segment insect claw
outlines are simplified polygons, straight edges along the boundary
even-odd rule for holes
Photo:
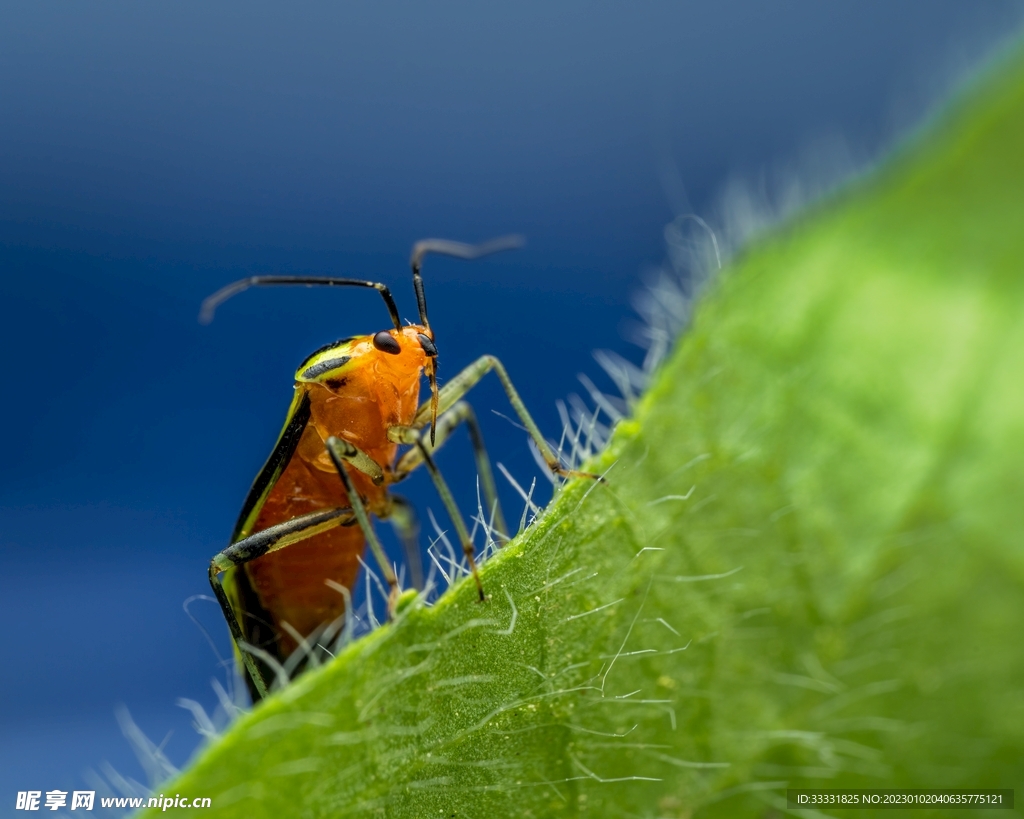
[[[552,469],[559,475],[566,478],[581,478],[590,479],[603,484],[608,484],[607,480],[601,475],[584,471],[574,470],[567,470],[559,466]]]
[[[388,619],[394,621],[397,610],[397,608],[401,592],[397,584],[391,586],[388,597],[387,605]]]
[[[471,560],[470,565],[471,570],[478,593],[479,602],[483,603],[487,600],[477,566],[475,561]]]

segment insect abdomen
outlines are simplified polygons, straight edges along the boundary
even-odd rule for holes
[[[355,582],[360,568],[359,560],[364,550],[364,537],[358,526],[341,526],[257,559],[246,565],[245,570],[252,588],[262,608],[272,619],[271,625],[276,635],[276,646],[265,648],[282,662],[299,646],[294,638],[281,624],[287,623],[302,636],[308,636],[345,614],[345,599],[341,593],[327,584],[326,579],[350,589]]]

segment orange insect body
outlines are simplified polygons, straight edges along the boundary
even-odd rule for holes
[[[245,508],[236,535],[249,535],[305,514],[338,507],[345,495],[341,481],[324,443],[334,435],[356,446],[384,468],[384,479],[377,485],[367,475],[351,467],[345,467],[368,512],[385,519],[392,509],[387,487],[391,483],[398,446],[386,438],[389,426],[410,426],[418,408],[421,378],[428,361],[418,336],[430,331],[416,325],[389,332],[399,348],[398,352],[379,350],[373,343],[374,336],[361,336],[331,345],[309,357],[296,374],[296,400],[308,395],[309,416],[294,451],[251,522],[252,514]],[[329,580],[351,589],[358,575],[366,537],[357,525],[334,527],[283,549],[262,555],[240,568],[249,583],[234,577],[235,596],[254,595],[273,633],[255,635],[252,622],[239,624],[252,641],[282,660],[298,647],[294,636],[281,625],[285,622],[304,637],[346,613],[344,597],[324,581]],[[267,644],[270,636],[276,645]]]
[[[298,369],[293,400],[278,440],[247,495],[228,546],[211,560],[208,578],[228,624],[254,702],[268,694],[273,680],[301,670],[305,661],[315,662],[324,646],[315,645],[345,614],[347,592],[358,577],[362,552],[370,545],[389,587],[389,613],[398,605],[402,586],[367,516],[391,517],[408,553],[414,581],[422,573],[416,545],[416,519],[406,500],[389,494],[388,488],[422,464],[427,469],[455,527],[481,601],[485,596],[474,557],[474,543],[453,497],[430,454],[459,423],[468,427],[484,495],[499,532],[506,532],[483,439],[471,409],[460,397],[488,371],[496,370],[510,401],[553,473],[568,476],[533,421],[497,359],[485,355],[460,373],[443,391],[438,391],[434,337],[430,328],[420,268],[425,255],[433,253],[469,259],[521,246],[521,237],[506,235],[475,246],[436,238],[416,242],[410,259],[420,323],[403,327],[398,308],[386,284],[342,277],[276,275],[253,276],[228,284],[203,301],[199,321],[208,324],[220,304],[250,287],[284,285],[373,288],[381,295],[395,329],[337,341],[311,354]],[[432,391],[429,405],[419,407],[420,379],[426,373]],[[399,459],[398,441],[413,447]],[[419,438],[429,423],[429,440]]]

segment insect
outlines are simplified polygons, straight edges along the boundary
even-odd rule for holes
[[[536,426],[499,359],[489,355],[482,356],[438,389],[436,339],[428,319],[421,268],[427,253],[471,259],[520,246],[520,238],[508,235],[476,246],[434,238],[414,244],[410,262],[420,323],[403,326],[388,286],[378,282],[321,276],[255,276],[231,283],[204,300],[199,321],[208,324],[220,304],[249,287],[287,285],[372,288],[382,296],[394,327],[376,333],[342,339],[314,351],[297,369],[293,398],[277,441],[244,501],[228,547],[211,559],[209,580],[223,611],[254,702],[267,696],[269,683],[292,657],[306,656],[292,670],[300,671],[318,645],[318,636],[342,619],[367,543],[389,587],[389,612],[393,613],[401,587],[372,526],[369,515],[392,522],[406,546],[413,574],[417,574],[416,519],[410,503],[389,490],[420,466],[425,466],[454,525],[481,600],[485,599],[467,526],[432,456],[459,424],[468,426],[483,493],[499,531],[506,534],[488,457],[473,410],[462,398],[488,371],[496,373],[516,413],[553,473],[565,477],[597,477],[565,468]],[[430,401],[419,405],[420,384],[424,373],[429,381]]]

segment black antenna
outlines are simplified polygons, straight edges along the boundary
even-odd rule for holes
[[[475,245],[440,239],[427,239],[416,242],[413,247],[410,262],[421,325],[429,330],[429,324],[421,271],[422,259],[429,253],[441,254],[464,259],[473,259],[501,251],[518,248],[524,245],[524,238],[519,235],[506,235]]]
[[[208,297],[202,303],[198,321],[202,324],[209,324],[213,319],[217,307],[235,295],[253,286],[292,285],[321,286],[353,286],[377,289],[384,300],[396,330],[401,330],[402,325],[395,302],[387,286],[381,283],[369,281],[345,278],[308,276],[265,275],[242,279],[227,285]]]

